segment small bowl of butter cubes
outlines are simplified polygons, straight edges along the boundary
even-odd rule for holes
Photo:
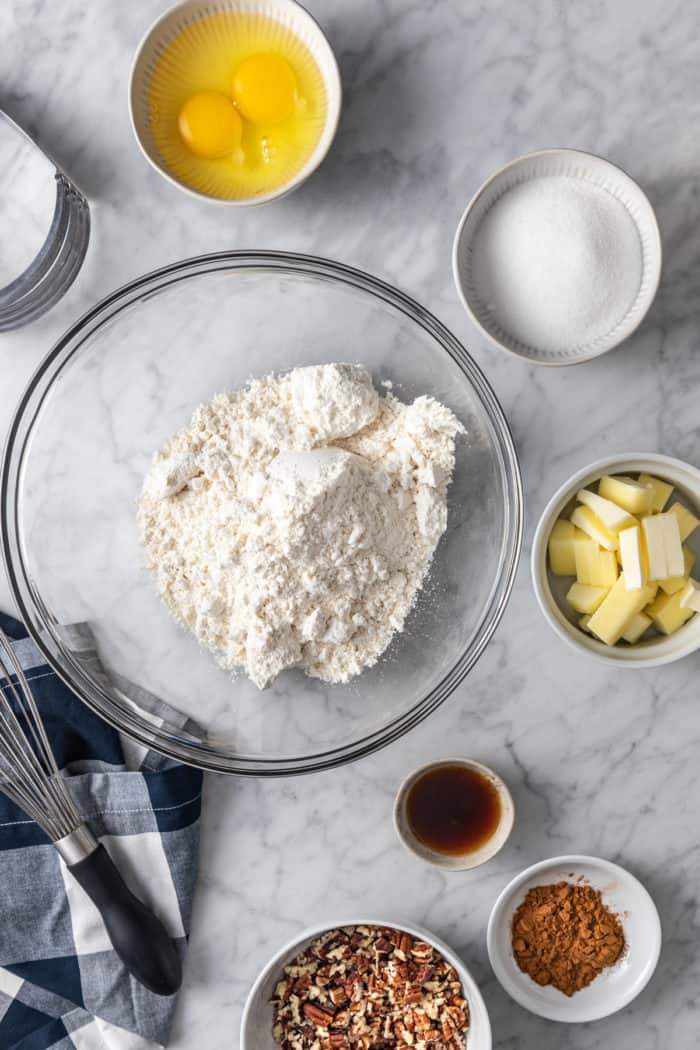
[[[579,472],[557,491],[542,514],[534,538],[531,567],[537,601],[554,631],[570,645],[605,662],[634,667],[656,666],[679,659],[700,648],[700,470],[668,456],[644,453],[602,459]]]

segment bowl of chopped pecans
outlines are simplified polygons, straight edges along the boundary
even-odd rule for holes
[[[443,941],[419,927],[377,919],[351,919],[307,929],[282,948],[266,965],[252,987],[244,1009],[241,1026],[241,1050],[329,1050],[365,1050],[409,1046],[414,1050],[492,1050],[490,1021],[481,993],[465,965]]]

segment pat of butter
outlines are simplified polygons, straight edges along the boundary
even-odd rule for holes
[[[605,526],[588,506],[577,506],[571,516],[571,522],[607,550],[614,551],[618,545],[618,537]]]
[[[678,521],[681,539],[683,541],[700,525],[700,521],[691,511],[677,502],[669,508],[669,512],[676,517]]]
[[[656,598],[644,611],[652,618],[657,629],[662,633],[668,635],[673,634],[689,619],[694,615],[694,609],[682,607],[680,603],[683,592],[679,591],[672,595],[660,592]]]
[[[641,531],[639,525],[622,531],[619,536],[619,547],[622,567],[625,577],[627,590],[639,590],[647,583],[648,573],[645,554],[643,549]]]
[[[576,575],[575,548],[580,542],[591,543],[590,539],[570,522],[560,518],[555,524],[550,535],[548,547],[550,566],[552,573],[556,575],[571,576]]]
[[[573,583],[566,596],[566,599],[570,606],[576,611],[583,614],[592,614],[601,604],[609,593],[609,588],[592,586],[582,584],[578,582]]]
[[[655,477],[648,474],[640,474],[638,479],[639,483],[652,488],[652,512],[662,512],[673,491],[673,485],[665,482]]]
[[[591,618],[589,625],[590,631],[606,644],[612,646],[619,640],[635,615],[643,610],[646,605],[652,600],[657,590],[656,585],[648,584],[638,590],[628,591],[626,587],[624,571],[600,606]]]
[[[627,477],[604,476],[599,482],[598,491],[599,495],[613,502],[633,515],[639,516],[652,513],[653,491],[651,487]]]
[[[630,621],[621,637],[630,644],[635,644],[652,624],[652,620],[644,611],[636,614]]]
[[[643,518],[642,523],[649,568],[648,573],[650,580],[661,580],[684,574],[684,559],[678,520],[672,512],[666,512]]]
[[[680,595],[679,603],[681,608],[685,609],[689,609],[695,612],[700,612],[700,585],[695,579],[689,579],[686,585]]]
[[[581,503],[589,507],[606,528],[615,533],[639,523],[637,519],[624,509],[613,502],[587,489],[582,489],[577,494],[576,499]]]
[[[673,594],[682,589],[687,585],[688,578],[696,560],[696,554],[683,544],[684,567],[684,571],[683,575],[674,576],[659,581],[659,585],[664,592],[668,594]]]
[[[607,550],[601,550],[597,543],[592,540],[575,544],[575,561],[576,575],[578,582],[586,585],[609,588],[613,586],[618,576],[618,565],[615,553]]]

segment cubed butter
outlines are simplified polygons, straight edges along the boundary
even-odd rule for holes
[[[599,495],[613,502],[633,515],[638,516],[652,513],[653,491],[651,487],[627,477],[617,476],[605,476],[599,482],[598,491]]]
[[[618,576],[618,566],[615,552],[601,549],[595,541],[589,540],[575,545],[575,559],[576,575],[578,582],[586,585],[609,588],[613,586]]]
[[[680,524],[676,516],[669,514],[664,529],[664,538],[667,574],[667,578],[685,574],[685,563],[682,540],[680,533]],[[667,519],[667,514],[663,512],[655,516],[659,518]]]
[[[580,505],[576,507],[571,516],[571,522],[578,528],[607,550],[614,551],[618,545],[618,540],[616,534],[609,530],[605,526],[589,507]]]
[[[693,579],[689,579],[680,595],[679,601],[681,608],[692,610],[694,612],[700,612],[700,583]]]
[[[590,538],[574,526],[571,522],[561,519],[555,523],[550,536],[548,545],[550,568],[555,575],[572,576],[576,575],[575,557],[574,552],[576,545],[581,542],[590,543]]]
[[[619,535],[619,548],[623,572],[624,572],[627,590],[639,590],[646,584],[648,576],[648,568],[646,556],[642,541],[641,529],[638,525],[624,530]]]
[[[655,477],[648,474],[640,474],[638,480],[640,484],[651,487],[653,492],[652,501],[652,512],[659,512],[663,510],[667,503],[673,491],[673,485],[665,482]]]
[[[685,587],[696,560],[696,554],[683,544],[684,568],[684,574],[667,578],[658,582],[660,587],[666,594],[673,594]]]
[[[700,523],[700,520],[689,510],[678,502],[675,502],[669,509],[669,513],[674,514],[678,521],[681,540],[685,541]]]
[[[581,489],[577,494],[577,500],[591,509],[596,516],[608,530],[617,533],[638,523],[637,519],[627,511],[611,501],[588,489]]]
[[[634,616],[641,611],[653,598],[658,587],[650,583],[638,590],[627,591],[624,571],[591,618],[589,626],[591,632],[608,645],[614,645],[620,638]]]
[[[694,610],[680,605],[682,591],[676,592],[673,596],[661,591],[653,602],[645,608],[645,612],[651,617],[656,628],[665,635],[673,634],[689,619],[694,615]]]
[[[570,606],[576,611],[582,614],[591,614],[595,612],[604,600],[609,592],[608,588],[585,585],[576,581],[572,585],[566,595],[566,599]]]
[[[623,633],[621,637],[630,644],[635,644],[652,624],[651,618],[643,612],[639,612],[632,617]]]
[[[642,526],[649,567],[648,575],[650,580],[661,580],[684,574],[684,558],[677,516],[670,511],[642,518]]]

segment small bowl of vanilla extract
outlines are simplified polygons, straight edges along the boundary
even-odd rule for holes
[[[503,847],[512,830],[514,818],[514,804],[507,786],[495,772],[479,762],[470,759],[448,758],[426,764],[413,771],[402,783],[397,794],[394,809],[395,826],[402,843],[419,858],[447,870],[463,870],[476,867],[491,859]]]

